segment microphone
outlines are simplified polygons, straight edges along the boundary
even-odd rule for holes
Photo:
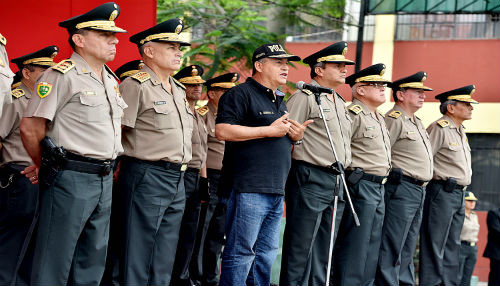
[[[305,83],[306,82],[300,81],[296,83],[296,87],[301,90],[307,89],[308,90],[314,93],[324,93],[331,94],[335,91],[334,90],[326,87],[310,85]]]

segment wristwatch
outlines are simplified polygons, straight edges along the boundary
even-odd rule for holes
[[[299,140],[291,143],[294,145],[299,145],[303,143],[303,140],[301,139]]]

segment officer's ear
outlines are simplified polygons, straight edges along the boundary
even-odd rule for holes
[[[30,76],[31,74],[28,68],[24,67],[23,68],[21,71],[22,73],[22,77],[26,79],[30,79]]]
[[[324,74],[324,68],[320,67],[321,66],[317,66],[314,68],[314,72],[315,72],[317,76],[321,76],[321,78]]]
[[[401,90],[397,90],[396,92],[396,96],[398,101],[404,101],[404,99],[403,92]]]
[[[153,58],[155,53],[155,51],[153,45],[149,42],[142,46],[144,56],[148,57],[149,58]]]
[[[72,40],[76,47],[83,48],[85,42],[85,38],[83,34],[76,33],[71,36]]]

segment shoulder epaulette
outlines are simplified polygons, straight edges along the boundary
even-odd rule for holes
[[[388,114],[388,116],[396,119],[400,117],[402,114],[402,112],[400,111],[395,110],[393,111],[392,112]]]
[[[24,94],[25,96],[25,91],[23,89],[17,88],[11,91],[12,96],[16,98],[19,98],[23,96]]]
[[[349,110],[355,114],[357,115],[358,114],[363,111],[362,107],[359,105],[354,105],[350,107]]]
[[[139,72],[135,74],[130,77],[142,83],[150,79],[152,77],[146,72]]]
[[[302,89],[302,92],[306,93],[308,95],[313,95],[313,92],[309,90],[305,89]]]
[[[340,94],[335,92],[335,94],[339,97],[341,98],[339,99],[343,99],[341,100],[345,102],[343,103],[346,103],[346,101]]]
[[[180,87],[185,90],[186,88],[184,85],[174,78],[172,76],[173,81]]]
[[[202,116],[203,116],[209,112],[209,109],[207,105],[205,105],[200,107],[196,110],[197,112],[197,113],[201,115]]]
[[[119,81],[119,79],[113,71],[106,65],[104,65],[106,70],[107,70],[108,74],[109,73],[114,77],[116,81]]]
[[[5,37],[1,34],[0,35],[0,43],[5,46],[6,46],[7,41]]]
[[[437,124],[443,128],[448,127],[450,124],[451,123],[447,120],[444,119],[437,121]]]
[[[70,70],[75,67],[75,63],[74,61],[70,59],[65,59],[67,60],[63,60],[51,68],[53,68],[53,70],[56,70],[63,74],[67,73]]]

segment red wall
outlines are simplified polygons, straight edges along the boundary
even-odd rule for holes
[[[65,29],[58,26],[59,22],[69,18],[86,12],[99,5],[110,1],[102,0],[46,0],[42,1],[36,0],[23,0],[19,1],[0,1],[0,11],[5,11],[0,18],[0,33],[7,38],[7,51],[10,60],[50,45],[57,45],[61,51],[55,59],[56,62],[71,56],[71,49],[67,43],[68,35]],[[115,21],[116,25],[128,31],[128,33],[117,33],[119,41],[117,48],[117,54],[114,61],[107,64],[114,70],[122,64],[128,61],[139,58],[139,54],[136,46],[127,40],[130,36],[140,31],[152,26],[156,23],[156,0],[115,0],[121,9],[121,13]],[[15,72],[18,68],[11,63],[11,69]]]

